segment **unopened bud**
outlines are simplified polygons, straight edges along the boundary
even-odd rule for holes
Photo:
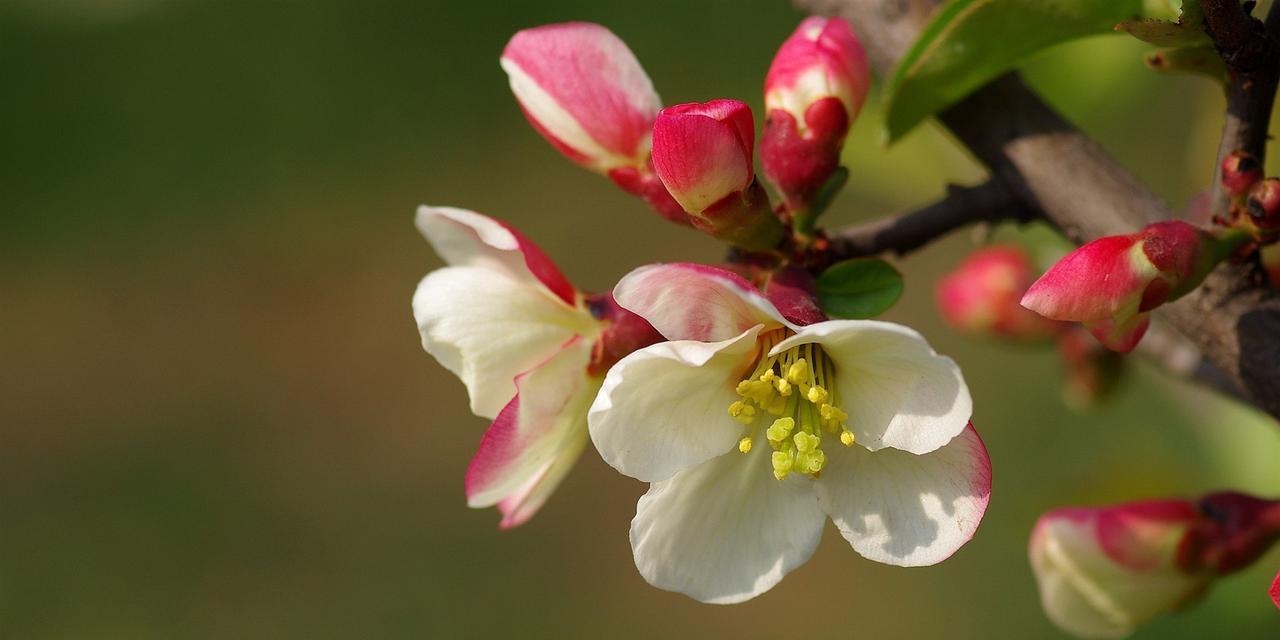
[[[784,236],[784,228],[772,212],[767,196],[755,181],[752,157],[754,145],[754,123],[749,107],[738,100],[721,99],[702,104],[692,103],[673,106],[660,111],[654,126],[653,161],[654,169],[669,193],[686,211],[693,226],[714,236],[748,249],[767,250],[776,248]]]
[[[1236,151],[1225,157],[1222,163],[1222,184],[1227,193],[1234,197],[1243,196],[1262,178],[1262,167],[1254,156],[1244,151]]]
[[[1030,260],[1025,251],[1015,246],[986,247],[972,253],[956,268],[938,282],[935,292],[936,303],[943,317],[953,328],[971,335],[1033,341],[1049,338],[1060,332],[1066,325],[1045,318],[1021,306],[1019,301],[1034,279]]]
[[[869,88],[870,72],[865,53],[847,21],[840,18],[811,17],[805,20],[778,50],[765,80],[766,125],[761,142],[761,157],[765,175],[783,195],[790,209],[806,209],[837,168],[845,136],[861,108]]]

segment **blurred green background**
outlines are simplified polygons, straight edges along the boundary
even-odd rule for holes
[[[0,464],[0,634],[7,638],[342,637],[739,637],[1058,638],[1040,611],[1024,548],[1035,516],[1052,506],[1195,494],[1222,487],[1280,495],[1280,428],[1136,362],[1114,402],[1089,414],[1070,413],[1059,400],[1061,377],[1053,350],[964,341],[940,323],[931,305],[932,281],[974,247],[975,237],[961,232],[902,262],[908,292],[889,318],[915,326],[963,366],[976,398],[976,421],[995,462],[994,500],[977,538],[945,564],[921,570],[886,567],[861,559],[830,529],[814,559],[762,597],[732,608],[705,605],[646,586],[632,565],[626,530],[643,485],[615,474],[590,453],[540,515],[523,528],[498,533],[496,511],[466,509],[461,476],[486,424],[468,413],[462,386],[421,351],[409,301],[419,277],[440,264],[411,224],[418,203],[465,206],[511,221],[547,249],[581,288],[601,291],[634,266],[655,260],[718,260],[717,243],[667,224],[607,182],[564,161],[526,125],[496,60],[508,37],[519,28],[572,19],[605,23],[631,44],[668,103],[737,96],[760,110],[760,83],[773,51],[802,17],[781,0],[457,2],[393,0],[2,0],[0,9]],[[1152,75],[1141,64],[1142,45],[1111,35],[1055,49],[1028,62],[1032,84],[1179,207],[1209,180],[1223,100],[1219,90],[1201,79]],[[864,220],[934,198],[949,181],[975,182],[983,172],[938,130],[928,125],[891,150],[880,146],[874,97],[850,140],[851,186],[829,214],[832,225]],[[1280,555],[1218,585],[1199,607],[1144,628],[1142,638],[1276,638],[1280,617],[1264,595]]]

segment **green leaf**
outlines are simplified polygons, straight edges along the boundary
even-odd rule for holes
[[[889,83],[886,125],[889,141],[896,140],[927,118],[958,101],[982,85],[1012,68],[1027,56],[1047,47],[1081,37],[1113,31],[1118,22],[1141,18],[1145,0],[950,0],[938,13],[900,62]]]
[[[843,261],[828,268],[816,280],[817,295],[822,308],[826,314],[834,318],[857,319],[869,318],[884,312],[896,303],[903,291],[903,281],[899,272],[883,260],[872,258],[863,258]]]

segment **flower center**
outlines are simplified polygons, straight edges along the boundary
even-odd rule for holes
[[[826,456],[821,446],[826,435],[837,435],[844,446],[852,446],[856,439],[845,423],[849,415],[840,408],[839,394],[834,384],[835,365],[819,345],[813,343],[795,346],[774,356],[767,355],[775,346],[793,333],[785,328],[762,333],[758,345],[760,354],[753,371],[736,386],[740,398],[728,407],[728,414],[749,429],[739,443],[739,450],[744,453],[751,451],[757,428],[768,424],[763,433],[774,452],[771,457],[774,476],[781,481],[795,471],[817,477],[825,465]]]

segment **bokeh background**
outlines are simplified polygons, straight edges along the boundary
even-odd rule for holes
[[[486,424],[468,413],[462,386],[421,351],[409,304],[417,280],[440,263],[412,227],[419,203],[457,205],[503,217],[543,245],[581,288],[599,291],[645,261],[719,259],[717,243],[665,223],[609,183],[562,160],[523,120],[496,60],[508,37],[519,28],[572,19],[604,22],[630,43],[668,103],[734,96],[761,108],[760,83],[774,49],[802,17],[782,0],[451,2],[435,0],[3,0],[0,7],[0,635],[10,638],[349,637],[717,637],[1058,638],[1041,613],[1024,551],[1036,515],[1055,506],[1199,493],[1223,487],[1280,495],[1280,428],[1135,361],[1114,401],[1086,414],[1065,409],[1054,350],[965,341],[941,324],[931,304],[932,282],[978,241],[962,232],[900,262],[908,290],[889,318],[916,326],[962,365],[976,397],[976,421],[995,461],[994,499],[977,538],[942,566],[895,569],[861,559],[830,529],[815,557],[770,592],[742,606],[707,606],[647,586],[632,566],[626,530],[642,485],[614,473],[590,453],[538,517],[520,529],[499,533],[496,512],[465,508],[462,474]],[[1027,63],[1030,82],[1171,201],[1182,204],[1209,180],[1223,98],[1208,81],[1145,71],[1140,44],[1110,35],[1054,49]],[[890,150],[880,145],[878,103],[873,96],[849,143],[850,187],[828,215],[830,225],[865,220],[935,198],[949,181],[975,183],[983,172],[938,129],[927,125]],[[1280,554],[1218,585],[1199,607],[1144,628],[1140,638],[1276,638],[1280,617],[1264,596]]]

